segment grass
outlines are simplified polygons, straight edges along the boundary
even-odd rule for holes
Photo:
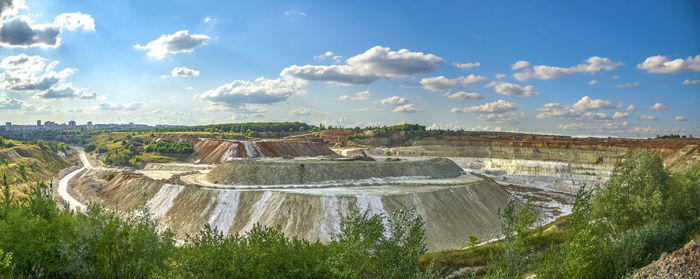
[[[494,249],[502,249],[503,241],[495,241],[477,247],[461,249],[436,251],[426,253],[419,258],[419,265],[424,269],[428,267],[432,264],[434,268],[448,274],[465,267],[477,268],[485,266],[488,262],[490,252]],[[563,240],[564,234],[564,227],[569,216],[563,216],[541,227],[535,228],[530,231],[535,236],[532,245],[538,253],[554,245],[560,244]]]

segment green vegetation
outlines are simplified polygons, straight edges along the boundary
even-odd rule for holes
[[[436,268],[443,268],[443,272],[451,272],[463,267],[474,267],[471,276],[482,276],[486,278],[523,278],[534,273],[539,278],[624,278],[656,259],[663,253],[673,251],[700,234],[700,165],[684,173],[670,173],[665,170],[659,157],[646,151],[637,153],[617,164],[609,181],[594,188],[583,187],[579,190],[571,215],[563,217],[548,226],[531,230],[525,230],[532,221],[528,205],[516,212],[510,202],[501,215],[503,240],[469,249],[428,253],[421,257],[422,267],[433,261]]]
[[[192,145],[185,141],[181,141],[177,142],[170,140],[165,140],[157,141],[147,140],[145,144],[144,152],[172,153],[181,153],[188,154],[194,152],[194,149]]]
[[[423,220],[412,211],[397,211],[385,229],[381,215],[371,216],[366,212],[355,212],[341,226],[341,230],[329,245],[288,237],[277,228],[265,228],[257,226],[245,236],[237,235],[226,236],[207,225],[197,236],[188,238],[184,245],[175,247],[170,230],[160,232],[147,211],[127,216],[93,205],[84,213],[75,213],[60,209],[50,195],[50,188],[41,183],[34,186],[21,198],[5,195],[0,196],[0,249],[11,252],[11,256],[0,254],[0,277],[41,278],[338,278],[430,278],[435,276],[432,270],[422,271],[418,266],[418,257],[425,252]]]
[[[30,141],[22,143],[14,141],[11,147],[7,146],[0,149],[0,172],[5,173],[9,182],[13,184],[21,184],[45,180],[49,180],[58,173],[61,169],[66,168],[70,165],[63,157],[59,156],[59,152],[66,154],[69,148],[65,143],[47,142],[41,140],[36,141]]]

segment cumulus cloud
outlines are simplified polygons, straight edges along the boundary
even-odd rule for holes
[[[475,62],[473,63],[452,63],[452,64],[455,68],[462,69],[467,69],[480,66],[480,64],[479,62]]]
[[[305,83],[300,81],[278,78],[273,80],[261,77],[253,81],[237,80],[230,83],[222,85],[215,89],[206,91],[200,94],[194,96],[195,99],[209,101],[215,104],[229,108],[239,108],[244,105],[249,104],[270,104],[285,101],[292,96],[306,93],[301,88]]]
[[[397,51],[392,51],[386,47],[376,46],[361,54],[348,58],[343,65],[307,65],[301,66],[295,65],[282,69],[281,76],[308,81],[323,81],[336,84],[345,85],[353,85],[368,84],[380,79],[391,79],[409,76],[414,74],[430,72],[443,63],[443,59],[432,54],[425,54],[421,52],[412,52],[406,49],[402,49]]]
[[[98,109],[105,111],[134,111],[140,109],[144,107],[144,104],[139,102],[136,102],[127,104],[109,103],[100,103],[98,107]],[[161,111],[155,110],[157,111],[153,111],[153,113],[161,113]]]
[[[535,116],[539,119],[554,117],[580,119],[608,119],[609,117],[607,114],[598,112],[592,112],[593,110],[618,108],[619,106],[610,101],[601,99],[593,99],[588,96],[585,96],[572,105],[561,105],[558,103],[549,103],[536,110],[541,113]],[[617,118],[620,118],[625,114],[619,113]]]
[[[636,106],[632,105],[629,105],[625,110],[625,111],[630,112],[632,112],[636,110]]]
[[[290,111],[289,112],[290,115],[303,116],[317,115],[322,114],[321,112],[313,109],[301,107],[299,108],[293,109]]]
[[[588,73],[592,74],[602,70],[611,71],[623,64],[619,62],[614,62],[607,58],[594,56],[585,60],[586,63],[581,64],[567,68],[561,67],[542,65],[537,65],[518,73],[513,74],[513,77],[517,80],[523,82],[532,79],[541,79],[545,80],[554,79],[575,73]]]
[[[646,58],[645,61],[637,65],[637,68],[646,71],[650,73],[663,73],[665,74],[683,72],[696,72],[700,71],[700,55],[696,55],[695,57],[690,56],[685,59],[680,58],[672,60],[666,56],[658,55]]]
[[[90,15],[77,12],[72,13],[66,13],[58,15],[55,19],[54,24],[60,28],[69,30],[73,31],[81,29],[84,31],[95,31],[95,26],[94,19]]]
[[[485,87],[493,87],[495,92],[503,95],[514,96],[526,97],[540,94],[538,92],[534,91],[532,86],[522,86],[517,84],[502,82],[498,82],[494,81],[486,85]]]
[[[196,47],[205,45],[209,42],[210,38],[209,36],[202,34],[189,34],[189,30],[181,30],[171,34],[166,34],[144,45],[137,44],[133,47],[140,50],[148,50],[147,55],[156,59],[163,59],[167,54],[186,53],[193,52]]]
[[[482,98],[480,94],[479,93],[471,92],[460,91],[452,94],[448,95],[448,98],[457,100],[476,99],[480,99]]]
[[[595,85],[599,83],[597,80],[592,80],[587,84],[591,85]]]
[[[508,75],[503,74],[499,74],[501,73],[497,74],[496,73],[495,78],[499,80],[504,78]]]
[[[445,90],[453,87],[459,84],[467,85],[467,84],[486,81],[488,79],[485,77],[471,74],[467,76],[461,76],[457,78],[453,79],[449,79],[442,76],[433,77],[427,78],[423,78],[419,83],[422,88],[432,91],[436,92]]]
[[[502,113],[512,111],[517,109],[514,103],[498,99],[497,101],[475,106],[468,107],[462,108],[454,108],[450,111],[455,113],[464,112],[490,113]]]
[[[371,95],[371,93],[367,90],[363,91],[354,93],[353,94],[352,96],[348,95],[343,95],[339,97],[339,100],[343,100],[360,101],[364,101],[369,99]]]
[[[0,13],[2,16],[0,20],[0,46],[9,47],[56,47],[60,45],[61,41],[60,34],[65,30],[74,31],[80,29],[87,31],[95,31],[94,19],[89,14],[75,13],[66,13],[58,15],[55,19],[53,23],[39,24],[35,24],[31,18],[25,15],[17,15],[19,10],[28,8],[23,1],[17,0],[2,0],[0,3]]]
[[[664,111],[668,109],[668,107],[661,103],[655,103],[654,105],[650,106],[648,110],[651,112],[656,111]]]
[[[516,70],[528,67],[531,64],[527,61],[518,61],[511,65],[511,70]]]
[[[638,118],[641,120],[657,120],[659,119],[655,116],[649,115],[643,115]]]
[[[406,98],[401,97],[397,96],[391,96],[393,97],[386,98],[381,100],[380,103],[383,105],[389,105],[396,106],[405,104],[408,102]]]
[[[687,79],[682,82],[683,85],[692,85],[699,84],[700,82],[700,80],[691,80]]]
[[[314,59],[321,60],[323,60],[327,58],[333,57],[334,53],[330,51],[328,51],[320,55],[316,56],[314,56]]]
[[[626,88],[635,87],[639,85],[639,82],[627,82],[629,83],[621,84],[616,84],[616,87],[619,88]]]
[[[407,104],[403,105],[400,105],[393,109],[393,112],[402,113],[413,113],[421,111],[421,110],[416,107],[412,104]]]
[[[24,101],[7,97],[5,93],[0,94],[0,110],[18,110],[27,104]],[[0,4],[0,7],[2,7],[2,4]]]
[[[192,77],[199,76],[200,72],[200,71],[183,67],[175,67],[170,73],[172,77]]]
[[[75,88],[69,83],[64,83],[47,89],[36,94],[35,93],[35,97],[53,99],[60,99],[64,98],[75,99],[84,99],[88,100],[92,99],[96,99],[97,95],[96,92],[88,90],[87,88]]]
[[[623,119],[627,118],[630,114],[629,112],[616,112],[612,115],[612,119]]]
[[[687,121],[686,117],[682,116],[675,116],[674,119],[676,121]]]
[[[75,88],[65,80],[77,70],[68,68],[57,71],[55,69],[59,61],[54,61],[48,64],[45,63],[46,59],[39,56],[29,56],[24,54],[20,54],[15,56],[9,56],[0,61],[0,67],[6,70],[0,74],[0,88],[11,91],[36,93],[34,97],[45,98],[52,98],[95,99],[97,94],[84,88]]]
[[[632,133],[644,134],[651,135],[657,132],[658,130],[654,128],[648,127],[635,127],[631,129],[630,128],[629,132]]]

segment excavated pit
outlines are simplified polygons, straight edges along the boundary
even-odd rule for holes
[[[311,140],[279,140],[257,141],[245,141],[223,140],[201,138],[189,140],[194,148],[194,153],[189,159],[190,162],[205,164],[215,164],[242,158],[277,157],[283,157],[288,156],[292,157],[313,156],[335,156],[336,154],[326,145],[322,142]]]
[[[425,221],[425,239],[428,250],[463,248],[467,235],[476,234],[482,239],[494,238],[499,225],[498,210],[506,205],[511,194],[492,180],[461,173],[461,167],[446,158],[425,158],[410,160],[355,161],[320,159],[299,159],[289,160],[281,159],[237,160],[221,164],[210,171],[198,169],[161,178],[148,172],[161,172],[168,169],[166,165],[156,166],[135,172],[123,172],[96,188],[92,200],[98,200],[107,206],[127,212],[145,207],[162,226],[171,228],[180,240],[189,235],[195,235],[207,224],[226,234],[247,233],[256,224],[271,227],[279,226],[285,234],[313,241],[329,242],[334,234],[339,232],[341,223],[356,209],[391,218],[391,213],[397,210],[415,208]],[[245,187],[230,187],[226,184],[211,184],[197,183],[193,176],[207,180],[212,177],[234,183],[245,183]],[[175,166],[183,172],[186,165]],[[300,164],[305,165],[300,173]]]

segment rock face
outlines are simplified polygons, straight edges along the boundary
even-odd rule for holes
[[[215,183],[226,184],[259,185],[286,184],[300,184],[333,181],[351,180],[388,177],[408,177],[441,178],[456,177],[460,175],[462,169],[449,159],[441,158],[405,161],[345,161],[323,160],[285,160],[281,161],[251,160],[239,160],[227,162],[216,167],[207,175],[207,179]]]
[[[657,260],[636,272],[631,278],[633,279],[656,278],[681,279],[700,278],[700,245],[696,244],[695,241],[692,241],[680,249],[670,254],[665,253]]]
[[[194,139],[189,142],[193,144],[194,152],[190,159],[191,162],[206,164],[214,164],[229,161],[238,158],[277,157],[292,156],[290,157],[309,156],[336,155],[322,142],[307,140],[282,140],[260,141],[239,141],[227,140],[205,139]]]

